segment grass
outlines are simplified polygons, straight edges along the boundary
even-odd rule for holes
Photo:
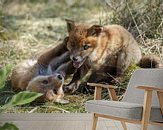
[[[15,65],[25,59],[32,59],[36,58],[39,54],[47,48],[53,47],[60,43],[67,34],[66,25],[64,19],[67,18],[82,22],[83,21],[98,23],[98,19],[95,19],[94,16],[99,10],[101,8],[98,2],[91,1],[86,3],[79,2],[72,0],[72,3],[68,3],[64,0],[56,2],[52,0],[47,1],[35,0],[37,1],[27,0],[17,0],[11,1],[5,0],[1,9],[0,10],[0,65],[4,65],[8,63]],[[80,112],[80,113],[84,112],[84,105],[85,101],[89,99],[93,99],[91,95],[87,95],[81,94],[75,95],[67,95],[64,97],[70,101],[70,104],[49,103],[51,102],[42,103],[36,102],[18,107],[8,108],[3,112],[19,113],[42,112],[47,113],[51,113],[53,112],[58,113],[71,112],[75,113]],[[3,104],[9,101],[9,100],[15,93],[10,86],[8,81],[4,89],[0,91],[0,104]]]
[[[84,105],[87,100],[93,99],[93,95],[77,94],[74,94],[70,95],[65,95],[64,99],[69,100],[70,103],[66,104],[55,103],[51,102],[41,102],[35,101],[31,103],[25,105],[14,107],[8,108],[3,111],[5,113],[83,113],[85,112]],[[10,86],[9,81],[7,81],[5,86],[0,92],[0,103],[1,105],[5,104],[10,100],[12,96],[16,94],[16,92],[14,92]]]
[[[56,2],[52,0],[50,2],[40,1],[32,1],[24,0],[23,2],[19,1],[10,1],[12,2],[7,1],[2,7],[0,18],[1,23],[0,26],[0,37],[1,41],[0,46],[0,60],[2,65],[9,62],[15,64],[24,59],[37,57],[37,55],[47,48],[54,46],[62,41],[63,37],[67,35],[66,24],[64,20],[66,18],[73,19],[79,21],[84,21],[88,19],[92,20],[96,10],[97,12],[99,7],[98,3],[94,3],[93,8],[89,9],[89,5],[80,3],[74,1],[73,5],[68,5],[64,0]],[[93,22],[98,23],[96,20]]]
[[[43,103],[35,102],[28,104],[22,106],[9,108],[5,110],[5,112],[10,113],[85,113],[84,105],[87,100],[93,99],[93,96],[91,95],[85,95],[82,94],[78,95],[69,95],[65,96],[65,99],[67,99],[71,102],[68,104],[64,104],[48,102]]]

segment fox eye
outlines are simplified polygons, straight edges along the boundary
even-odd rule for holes
[[[84,45],[83,46],[84,50],[86,50],[90,47],[86,44]]]
[[[71,43],[71,47],[75,47],[75,43]]]
[[[48,80],[43,80],[42,83],[44,84],[48,84]]]

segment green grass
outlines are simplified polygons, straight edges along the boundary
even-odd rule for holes
[[[70,103],[66,104],[62,104],[53,102],[44,102],[34,101],[34,102],[19,106],[7,108],[4,110],[3,111],[3,112],[12,113],[37,113],[35,112],[40,113],[83,113],[85,112],[84,105],[87,100],[93,99],[93,95],[77,94],[78,95],[72,94],[74,95],[65,95],[64,99],[69,100]],[[4,88],[0,90],[0,105],[3,105],[7,103],[12,97],[12,96],[16,94],[17,93],[13,91],[9,83],[9,81],[7,81],[5,86]]]

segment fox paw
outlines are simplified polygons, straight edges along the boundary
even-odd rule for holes
[[[71,84],[63,87],[64,94],[65,93],[71,93],[71,94],[75,92],[78,88],[78,84],[74,83]]]
[[[67,100],[61,99],[59,99],[57,100],[55,101],[62,104],[68,104],[70,102]]]

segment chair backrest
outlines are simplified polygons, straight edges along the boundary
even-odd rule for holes
[[[158,69],[154,68],[156,69],[139,69],[135,71],[134,72],[132,75],[128,85],[127,88],[126,92],[122,101],[136,103],[143,104],[144,98],[144,91],[139,89],[136,89],[137,86],[147,86],[163,88],[163,69]],[[152,106],[159,106],[158,98],[156,94],[156,92],[153,93]]]

